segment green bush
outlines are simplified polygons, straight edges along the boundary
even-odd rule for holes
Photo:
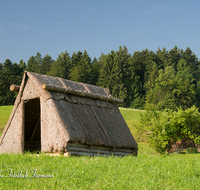
[[[151,146],[155,148],[157,152],[161,153],[165,153],[165,152],[170,150],[171,149],[171,145],[177,141],[185,140],[187,141],[191,141],[196,144],[200,144],[200,114],[195,106],[192,107],[185,110],[181,108],[177,109],[177,111],[167,110],[163,112],[155,111],[147,111],[146,113],[141,116],[140,124],[141,125],[137,126],[137,130],[139,130],[147,134]]]

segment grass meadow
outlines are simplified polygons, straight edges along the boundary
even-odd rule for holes
[[[138,143],[139,145],[138,157],[128,156],[122,158],[118,157],[89,157],[85,156],[81,157],[68,157],[68,158],[61,156],[53,157],[42,154],[38,155],[33,153],[26,153],[22,155],[18,154],[0,154],[0,189],[65,189],[145,189],[199,189],[200,185],[200,154],[182,154],[160,155],[151,149],[147,143]],[[136,132],[135,124],[139,124],[139,117],[144,111],[119,108],[128,125],[132,133]],[[0,129],[3,129],[7,121],[12,110],[12,106],[2,106],[0,109]]]
[[[123,158],[106,157],[70,157],[66,158],[61,156],[53,157],[42,154],[38,157],[34,154],[31,155],[28,153],[24,155],[1,155],[0,169],[1,168],[0,189],[81,189],[154,189],[199,189],[200,185],[200,157],[198,154],[192,155],[191,154],[185,155],[155,156],[144,155],[142,154],[137,157],[128,156]],[[48,176],[50,178],[45,178],[44,176]]]
[[[0,135],[1,135],[6,124],[8,120],[13,107],[14,106],[0,106]]]

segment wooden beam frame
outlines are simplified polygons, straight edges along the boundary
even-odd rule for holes
[[[67,93],[79,96],[91,98],[95,99],[99,99],[100,100],[113,102],[121,104],[124,102],[120,99],[115,98],[110,95],[109,96],[105,96],[92,93],[89,93],[85,92],[72,89],[69,88],[71,87],[65,88],[53,85],[47,84],[43,84],[42,87],[42,89],[50,91],[60,92],[63,93]]]

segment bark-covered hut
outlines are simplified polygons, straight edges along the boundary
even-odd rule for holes
[[[11,115],[0,139],[0,153],[22,153],[28,150],[32,151],[51,152],[68,152],[72,155],[114,155],[118,156],[122,155],[137,155],[138,146],[131,133],[118,108],[117,104],[123,102],[119,99],[113,98],[108,89],[55,77],[48,76],[25,71],[21,86],[12,85],[10,89],[19,92],[14,105]]]

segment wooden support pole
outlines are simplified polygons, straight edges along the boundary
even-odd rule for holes
[[[31,136],[29,142],[32,142],[33,139],[37,130],[40,125],[40,117],[38,117],[37,121]]]
[[[10,87],[10,91],[19,92],[20,88],[20,86],[15,85],[11,85]]]
[[[113,102],[121,104],[124,102],[120,99],[114,98],[111,96],[107,97],[107,96],[100,95],[92,93],[89,93],[81,91],[71,89],[68,87],[69,88],[65,88],[53,85],[47,84],[43,84],[42,87],[43,89],[51,91],[59,92],[63,93],[67,93],[79,96],[91,98],[95,99],[99,99],[100,100]]]

